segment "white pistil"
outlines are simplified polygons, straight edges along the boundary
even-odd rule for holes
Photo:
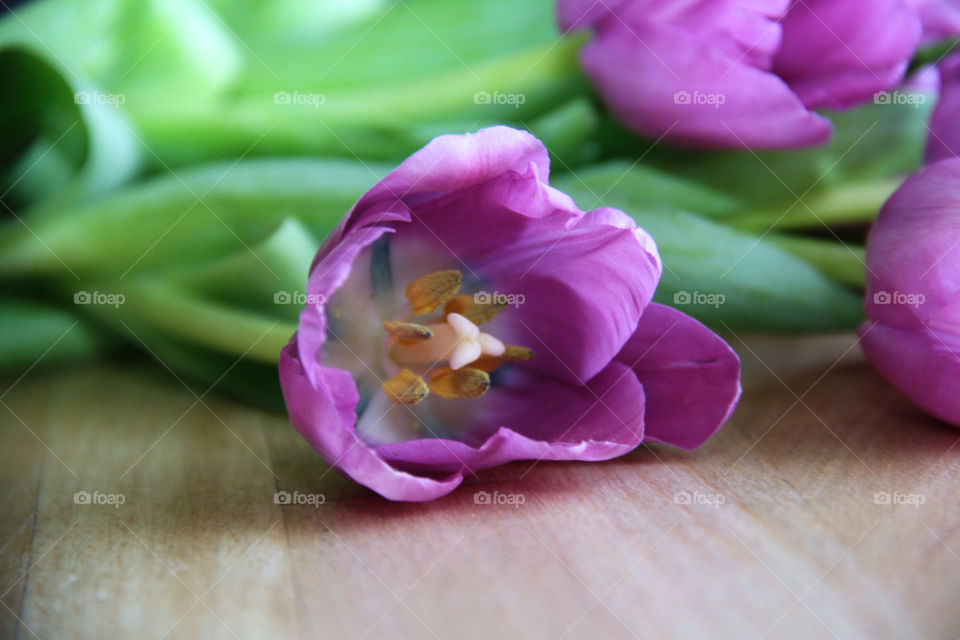
[[[480,331],[478,326],[462,315],[455,313],[451,313],[446,316],[445,322],[426,325],[434,334],[430,339],[410,345],[396,345],[391,351],[392,358],[399,364],[432,364],[447,361],[451,369],[456,370],[468,365],[483,356],[502,356],[506,350],[504,343],[490,334]]]
[[[485,332],[481,332],[478,326],[464,316],[456,313],[451,313],[446,316],[447,325],[452,328],[456,336],[456,342],[449,360],[450,369],[456,370],[475,361],[483,355],[496,356],[502,355],[506,349],[505,345],[500,340]]]

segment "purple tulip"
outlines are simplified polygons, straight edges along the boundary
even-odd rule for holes
[[[280,377],[292,423],[329,463],[357,481],[394,500],[426,501],[449,493],[471,472],[519,459],[604,460],[629,452],[646,440],[692,449],[707,440],[725,421],[740,395],[738,358],[726,343],[698,322],[673,309],[650,302],[662,269],[653,239],[622,212],[608,207],[583,213],[568,196],[548,186],[549,160],[543,145],[528,133],[496,126],[476,134],[440,136],[405,161],[358,200],[318,252],[307,281],[308,304],[301,315],[298,331],[280,356]]]
[[[861,343],[868,358],[884,377],[930,414],[949,423],[960,426],[960,306],[960,159],[953,158],[933,164],[907,180],[884,206],[868,238],[867,251],[868,288],[865,305],[868,320],[860,329]]]
[[[957,36],[960,32],[960,0],[909,0],[915,8],[923,24],[923,31],[922,44],[929,44],[941,40]]]
[[[830,121],[810,110],[820,108],[844,109],[872,99],[876,93],[898,85],[921,37],[921,20],[914,2],[934,5],[928,0],[753,0],[558,0],[558,18],[565,31],[590,25],[597,36],[581,50],[581,63],[616,116],[628,127],[647,136],[702,147],[739,148],[790,148],[821,144],[831,137]]]
[[[960,157],[960,54],[954,54],[937,65],[940,82],[939,97],[930,122],[925,158],[927,163],[932,163],[942,159]]]

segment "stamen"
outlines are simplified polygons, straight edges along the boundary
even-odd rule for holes
[[[508,346],[492,335],[481,331],[477,325],[493,320],[508,305],[494,302],[479,302],[471,295],[457,295],[462,283],[462,272],[452,269],[428,274],[412,282],[406,289],[407,300],[414,315],[429,315],[442,308],[442,317],[433,316],[426,324],[388,320],[382,325],[390,337],[387,343],[389,357],[401,371],[381,385],[388,399],[402,405],[415,405],[432,393],[443,399],[469,399],[482,397],[492,385],[489,373],[506,363],[526,361],[534,357],[534,352],[526,347]]]
[[[414,314],[421,315],[432,313],[443,305],[455,295],[460,288],[462,281],[462,273],[458,270],[452,269],[430,273],[415,280],[407,286],[405,293]]]
[[[482,356],[471,364],[471,367],[488,372],[492,372],[501,366],[506,363],[527,361],[533,358],[536,354],[530,348],[520,346],[507,345],[502,355],[498,356]]]
[[[401,405],[414,405],[423,400],[429,393],[429,387],[423,379],[408,369],[404,369],[381,385],[388,398]]]
[[[387,333],[398,340],[402,344],[412,344],[432,338],[434,334],[429,327],[420,324],[391,321],[383,322],[383,326]]]
[[[439,370],[432,376],[429,386],[430,391],[436,395],[448,399],[469,399],[481,397],[490,388],[490,376],[485,372],[471,368],[463,368],[455,370],[448,367]]]
[[[474,296],[466,295],[458,295],[449,300],[444,307],[444,315],[455,313],[462,315],[475,324],[482,324],[491,321],[502,311],[508,306],[504,303],[477,303]]]

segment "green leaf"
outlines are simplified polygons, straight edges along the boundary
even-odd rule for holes
[[[91,274],[99,278],[116,279],[139,273],[207,263],[239,251],[254,251],[249,248],[265,239],[287,218],[295,218],[318,239],[324,237],[360,195],[388,171],[384,166],[341,160],[258,159],[193,168],[143,182],[94,201],[70,207],[54,207],[35,212],[28,229],[20,227],[8,228],[0,241],[0,274],[63,274],[66,266],[79,275]]]
[[[5,373],[23,372],[33,366],[49,366],[89,358],[105,350],[109,342],[100,333],[93,329],[79,316],[63,308],[33,301],[5,298],[0,303],[0,372]]]
[[[5,44],[0,37],[0,190],[8,207],[19,209],[46,199],[48,203],[69,203],[110,191],[136,174],[140,161],[140,146],[123,113],[116,108],[117,96],[106,95],[81,78],[69,74],[59,59],[45,50]]]
[[[319,245],[318,238],[295,219],[289,217],[271,234],[261,242],[247,249],[240,249],[230,255],[206,265],[175,269],[163,275],[164,280],[213,301],[270,314],[296,322],[302,305],[299,300],[304,291],[310,265]]]
[[[656,241],[665,267],[655,300],[678,308],[718,330],[778,332],[818,332],[854,329],[861,318],[860,299],[858,295],[828,278],[812,265],[755,235],[740,231],[671,206],[652,203],[648,196],[616,181],[616,173],[602,168],[577,172],[579,176],[563,175],[553,180],[557,187],[568,192],[581,204],[618,207],[633,217]],[[604,194],[597,204],[595,193]]]
[[[868,194],[868,202],[875,216],[876,204],[889,194],[888,185],[901,176],[922,166],[922,155],[928,132],[926,126],[934,101],[933,97],[921,94],[898,93],[920,103],[866,104],[845,112],[827,114],[834,123],[836,133],[829,144],[819,148],[771,152],[736,151],[714,152],[687,151],[642,141],[609,121],[604,123],[607,153],[633,158],[644,156],[644,161],[680,180],[706,188],[726,197],[730,206],[707,206],[694,211],[718,219],[749,218],[751,228],[766,228],[788,210],[786,224],[797,218],[797,226],[821,226],[816,217],[844,222],[847,210],[829,209],[821,216],[818,207],[823,203],[832,206],[839,199],[829,195],[836,190],[860,190]],[[860,221],[870,213],[856,198],[844,195],[842,205],[849,208],[849,220]],[[814,212],[796,201],[802,197]]]

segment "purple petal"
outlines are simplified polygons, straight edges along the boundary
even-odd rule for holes
[[[370,224],[372,220],[379,224],[369,210],[374,204],[401,201],[421,205],[427,200],[436,199],[451,191],[466,189],[484,183],[509,171],[524,172],[533,164],[544,177],[549,174],[549,157],[541,142],[530,133],[504,126],[493,126],[471,134],[438,136],[403,162],[363,196],[348,214],[347,227]]]
[[[712,436],[730,416],[740,396],[741,388],[739,379],[740,365],[738,356],[723,340],[700,323],[679,311],[661,304],[651,304],[644,313],[636,331],[617,357],[618,361],[630,367],[644,387],[647,403],[645,420],[646,438],[686,449],[696,448]]]
[[[943,323],[938,331],[924,327],[917,329],[899,329],[868,320],[860,329],[861,345],[869,361],[887,380],[928,413],[955,426],[960,426],[960,395],[957,391],[960,381],[960,325],[955,319],[951,324],[951,331],[945,333]],[[960,308],[953,313],[954,318],[960,318]]]
[[[310,298],[300,316],[299,322],[300,338],[297,344],[299,358],[303,364],[307,376],[313,384],[318,384],[318,373],[321,368],[318,359],[327,336],[327,322],[325,304],[332,299],[336,292],[349,277],[358,254],[369,246],[390,229],[383,227],[370,227],[351,232],[343,237],[340,243],[331,246],[324,259],[312,267],[307,286],[307,292]]]
[[[932,163],[943,159],[960,157],[960,54],[954,54],[938,65],[941,82],[940,96],[931,118],[930,129],[925,156],[926,163]]]
[[[653,240],[623,213],[608,209],[584,215],[547,197],[535,173],[513,174],[417,208],[409,225],[401,225],[390,244],[396,282],[407,282],[433,269],[460,268],[467,280],[476,281],[469,293],[481,291],[516,296],[524,302],[503,312],[485,330],[506,341],[530,347],[538,354],[528,366],[576,384],[593,377],[609,363],[632,333],[645,306],[650,302],[662,267]],[[534,209],[541,217],[534,219],[525,212]]]
[[[957,36],[960,32],[960,0],[911,0],[911,4],[916,8],[923,25],[923,43],[928,44],[933,43],[939,40]]]
[[[706,3],[696,16],[683,15],[681,20],[655,22],[651,16],[621,13],[620,19],[606,19],[594,40],[581,51],[582,64],[616,115],[629,127],[648,136],[710,147],[790,148],[825,143],[832,133],[829,121],[807,110],[787,84],[768,70],[779,36],[779,26],[761,14],[743,11],[726,3]]]
[[[613,14],[620,5],[628,0],[557,0],[557,19],[562,30],[566,32],[581,28],[595,23],[606,16]]]
[[[808,108],[830,107],[836,109],[847,108],[869,100],[878,92],[890,89],[900,82],[920,38],[921,26],[916,13],[902,0],[806,0],[793,4],[782,23],[783,34],[782,43],[774,61],[774,71],[784,79]]]
[[[293,339],[281,352],[279,368],[284,397],[292,423],[304,437],[333,466],[358,482],[371,488],[390,500],[424,501],[433,499],[449,493],[462,482],[462,473],[455,472],[439,477],[427,477],[401,471],[386,462],[371,448],[358,437],[354,429],[355,417],[354,410],[358,400],[356,385],[346,371],[322,367],[318,369],[316,385],[310,383],[297,359],[296,334]]]
[[[472,423],[468,428],[473,433],[476,447],[464,442],[434,438],[415,440],[379,446],[377,451],[385,459],[400,467],[411,471],[420,469],[446,473],[475,471],[522,459],[577,460],[605,460],[624,454],[639,445],[643,439],[644,390],[628,367],[612,363],[586,385],[571,385],[533,373],[513,370],[511,383],[492,388],[483,398],[472,401],[449,401],[460,404],[452,407]]]
[[[894,327],[920,329],[953,300],[960,287],[960,230],[957,225],[960,196],[960,159],[948,159],[933,164],[911,177],[885,204],[870,232],[867,245],[867,292],[865,311],[869,318]]]

